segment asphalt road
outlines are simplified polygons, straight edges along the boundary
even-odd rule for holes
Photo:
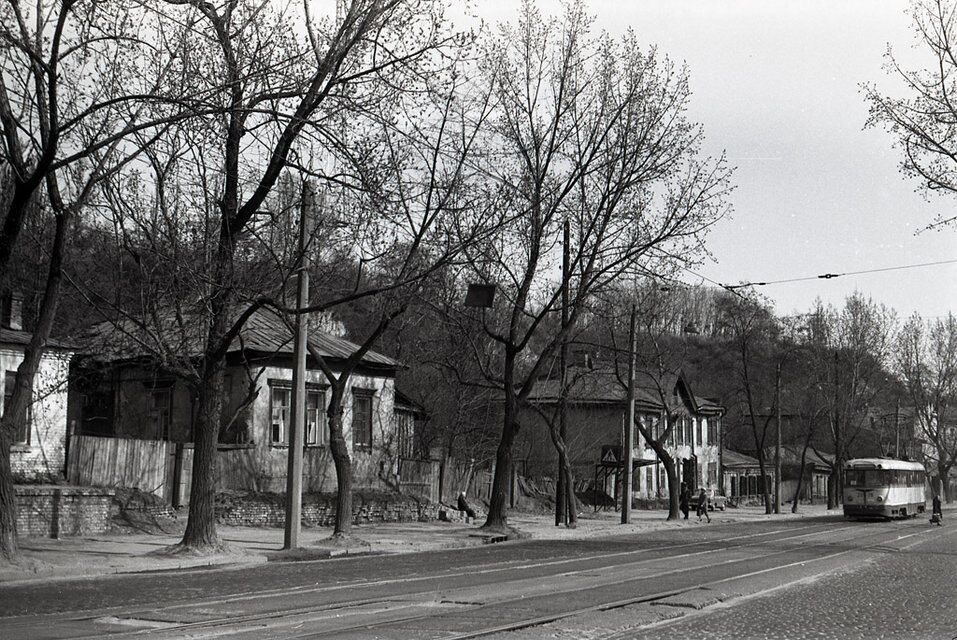
[[[234,570],[200,570],[141,574],[0,589],[0,636],[6,640],[108,636],[289,638],[459,638],[489,636],[505,639],[552,637],[580,638],[903,637],[957,637],[955,527],[930,527],[925,520],[856,523],[828,517],[656,531],[639,536],[570,541],[525,541],[452,551],[274,564]]]

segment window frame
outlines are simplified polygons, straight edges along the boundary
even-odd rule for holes
[[[289,446],[289,424],[292,419],[292,411],[293,385],[291,380],[285,379],[269,379],[267,383],[269,387],[269,430],[270,446],[280,448]],[[306,401],[305,405],[306,413],[304,424],[303,443],[304,448],[315,448],[329,445],[329,434],[326,392],[329,384],[306,382]],[[274,438],[275,417],[274,394],[278,391],[283,392],[287,398],[287,404],[282,405],[286,410],[286,419],[280,426],[280,441]],[[315,425],[315,442],[310,442],[310,435],[311,425]],[[318,401],[313,408],[309,405],[311,397],[318,397]],[[309,420],[314,417],[315,423]]]
[[[352,388],[352,414],[351,419],[352,439],[353,451],[371,451],[373,446],[373,420],[375,389],[357,388]],[[368,442],[361,442],[357,440],[359,420],[358,403],[361,401],[368,401],[368,415],[363,430],[368,432]]]
[[[14,438],[11,442],[11,446],[16,447],[27,447],[31,446],[32,434],[32,400],[27,407],[26,416],[23,427],[14,434]],[[8,399],[12,397],[16,382],[17,370],[4,370],[2,396],[0,396],[0,412],[5,411]]]

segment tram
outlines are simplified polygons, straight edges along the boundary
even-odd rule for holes
[[[904,518],[914,516],[925,511],[925,471],[923,465],[917,462],[880,458],[863,458],[848,461],[845,466],[845,476],[843,496],[843,508],[845,517],[865,517]]]

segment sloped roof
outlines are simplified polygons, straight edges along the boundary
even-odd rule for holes
[[[0,328],[0,345],[6,345],[27,346],[32,338],[32,334],[30,332],[5,328]],[[49,348],[67,350],[73,350],[74,346],[66,342],[51,338],[46,341],[46,347]]]
[[[164,317],[155,318],[145,327],[132,320],[99,323],[75,339],[80,348],[92,357],[101,360],[122,360],[146,357],[158,352],[169,351],[178,355],[187,354],[197,358],[204,350],[206,325],[202,322],[178,321],[171,313]],[[265,355],[288,355],[293,353],[293,332],[275,312],[260,309],[246,321],[242,330],[229,346],[228,353],[244,352]],[[354,342],[314,329],[309,332],[308,341],[318,353],[332,361],[343,361],[360,348]],[[362,364],[395,370],[403,365],[388,356],[370,350],[362,358]]]
[[[800,463],[803,446],[794,444],[782,444],[781,458],[782,464],[799,465]],[[833,454],[823,453],[819,456],[810,446],[807,450],[805,460],[806,464],[821,467],[829,467],[833,462],[834,457]],[[773,460],[775,451],[775,447],[771,446],[764,449],[766,460]]]
[[[627,401],[627,390],[612,369],[597,369],[569,368],[569,389],[568,402],[575,404],[619,404]],[[528,398],[529,402],[544,403],[544,404],[557,402],[560,396],[561,386],[560,380],[556,378],[538,379],[534,384]],[[657,387],[642,384],[640,375],[636,381],[635,392],[636,403],[640,406],[656,409],[663,408]],[[708,413],[721,413],[725,409],[712,399],[691,395],[691,400],[699,412]],[[663,381],[663,388],[671,392],[681,377],[671,375]]]
[[[753,457],[728,449],[722,450],[722,466],[726,468],[746,468],[759,466],[759,461]]]

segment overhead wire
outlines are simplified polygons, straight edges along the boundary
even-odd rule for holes
[[[684,270],[692,275],[730,292],[740,295],[737,289],[749,288],[804,281],[825,280],[848,276],[895,271],[909,269],[944,265],[957,263],[957,259],[950,259],[937,261],[870,269],[840,272],[828,272],[818,275],[763,281],[753,281],[736,284],[727,284],[716,281],[686,268]]]

